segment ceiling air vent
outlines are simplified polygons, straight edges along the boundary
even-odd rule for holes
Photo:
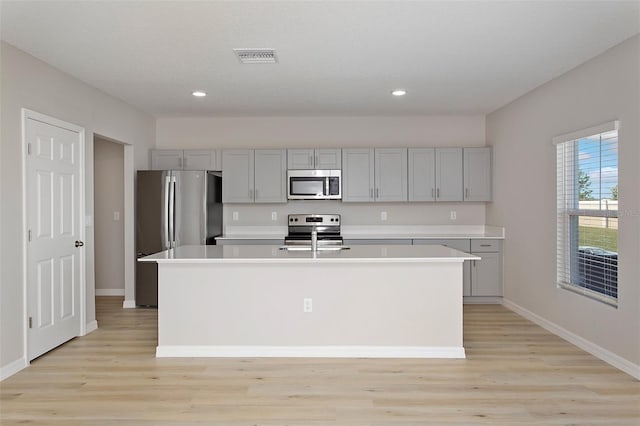
[[[276,54],[274,49],[266,48],[234,48],[233,50],[241,63],[249,64],[268,63],[276,63],[277,59]]]

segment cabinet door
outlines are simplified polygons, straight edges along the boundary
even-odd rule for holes
[[[413,245],[441,245],[465,252],[466,253],[470,252],[470,240],[466,239],[413,239]],[[463,265],[463,296],[472,296],[472,286],[471,265],[471,261],[465,261]]]
[[[151,150],[151,170],[181,170],[183,166],[183,150]]]
[[[483,260],[476,261],[472,261],[471,274],[471,296],[502,296],[501,261],[501,253],[495,252],[487,252],[485,253],[474,253],[475,255],[480,256]]]
[[[287,199],[286,194],[286,150],[278,149],[271,149],[267,150],[255,150],[255,192],[254,197],[256,203],[286,203]]]
[[[336,170],[340,170],[342,165],[341,149],[337,148],[338,149],[315,149],[315,168],[320,169]]]
[[[463,153],[462,148],[443,148],[441,149],[436,149],[436,201],[463,201]]]
[[[287,165],[288,169],[314,169],[314,149],[287,149]]]
[[[232,150],[223,150],[223,156],[222,171],[223,177],[222,181],[223,187],[222,198],[223,202],[232,203],[249,203],[254,201],[254,154],[253,150],[243,149],[234,149]]]
[[[183,153],[183,170],[214,170],[212,159],[212,150],[184,150]]]
[[[342,163],[343,167],[342,174],[342,182],[343,202],[366,202],[373,201],[374,197],[373,191],[374,175],[374,149],[342,149]]]
[[[408,150],[408,197],[409,201],[435,201],[435,148],[417,148]]]
[[[464,201],[491,201],[492,195],[492,152],[490,147],[482,147],[480,148],[464,148],[463,152],[464,160]]]
[[[376,201],[407,201],[407,148],[399,148],[397,149],[375,149],[375,197]]]

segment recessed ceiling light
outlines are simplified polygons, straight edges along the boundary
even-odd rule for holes
[[[192,94],[195,97],[203,97],[207,96],[207,93],[203,91],[193,91]]]
[[[402,96],[406,95],[407,91],[402,89],[398,89],[391,92],[391,94],[395,96]]]

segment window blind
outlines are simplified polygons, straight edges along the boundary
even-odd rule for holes
[[[618,141],[617,122],[610,126],[598,126],[597,130],[605,130],[600,133],[590,134],[583,131],[570,134],[573,139],[558,140],[554,137],[557,153],[557,281],[560,286],[613,305],[617,305],[618,235]]]

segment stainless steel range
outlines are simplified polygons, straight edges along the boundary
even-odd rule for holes
[[[288,247],[297,245],[304,246],[312,246],[313,234],[317,235],[317,247],[340,246],[344,243],[341,236],[340,215],[336,214],[292,214],[288,216],[288,234],[285,238],[285,243]]]

